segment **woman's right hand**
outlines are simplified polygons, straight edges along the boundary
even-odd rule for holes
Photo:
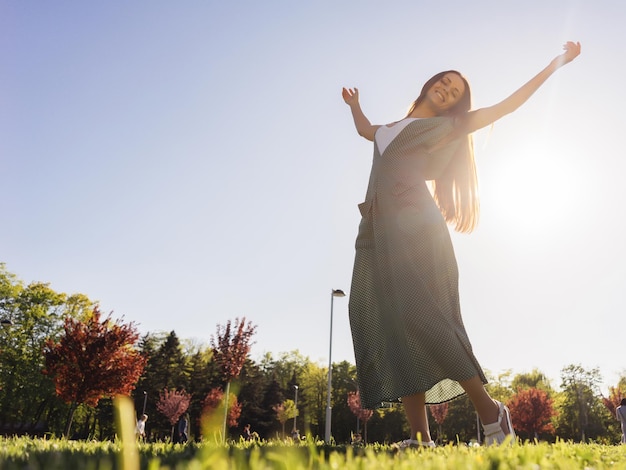
[[[345,88],[345,86],[342,90],[342,95],[344,102],[350,106],[352,106],[359,103],[359,95],[358,88]]]
[[[570,62],[580,55],[581,50],[581,46],[580,42],[576,42],[568,41],[562,48],[566,51],[554,59],[554,60],[558,68]]]

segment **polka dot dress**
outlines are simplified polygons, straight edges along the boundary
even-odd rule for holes
[[[484,374],[474,355],[461,318],[458,291],[458,270],[448,228],[425,183],[447,165],[457,145],[456,140],[437,150],[432,150],[436,143],[453,129],[450,118],[437,117],[410,121],[380,154],[377,143],[365,202],[359,205],[362,217],[356,242],[356,252],[349,304],[349,312],[362,406],[373,409],[385,402],[397,401],[401,397],[425,391],[427,404],[442,403],[465,393],[458,383],[478,375],[486,383]]]

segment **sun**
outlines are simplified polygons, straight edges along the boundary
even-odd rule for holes
[[[564,149],[546,140],[537,140],[530,142],[518,142],[518,146],[510,146],[496,157],[491,156],[482,175],[479,168],[481,205],[503,229],[511,229],[527,237],[547,236],[552,232],[559,232],[564,222],[571,221],[579,207],[578,202],[582,185],[582,175],[578,174],[575,166],[571,164],[571,156],[564,155]]]

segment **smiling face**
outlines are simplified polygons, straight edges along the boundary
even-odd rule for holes
[[[461,76],[453,72],[449,72],[444,75],[436,82],[431,86],[426,95],[426,99],[429,103],[429,107],[438,114],[443,114],[458,103],[462,98],[466,91],[466,85]]]
[[[454,70],[448,70],[437,74],[432,77],[424,84],[418,97],[412,104],[409,109],[406,117],[424,118],[438,116],[457,116],[467,112],[471,109],[471,90],[468,81],[458,72]]]

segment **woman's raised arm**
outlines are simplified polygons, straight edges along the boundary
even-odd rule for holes
[[[500,102],[492,106],[469,112],[461,126],[461,132],[470,133],[489,125],[506,115],[514,111],[527,101],[530,97],[557,69],[573,60],[580,54],[581,46],[579,42],[575,43],[570,41],[563,45],[564,53],[554,58],[545,68],[529,81],[507,98]]]
[[[377,125],[372,125],[363,112],[360,106],[359,99],[359,93],[357,88],[352,89],[343,87],[342,92],[342,96],[346,104],[350,106],[355,126],[358,134],[370,141],[374,141],[375,132],[381,126]]]

